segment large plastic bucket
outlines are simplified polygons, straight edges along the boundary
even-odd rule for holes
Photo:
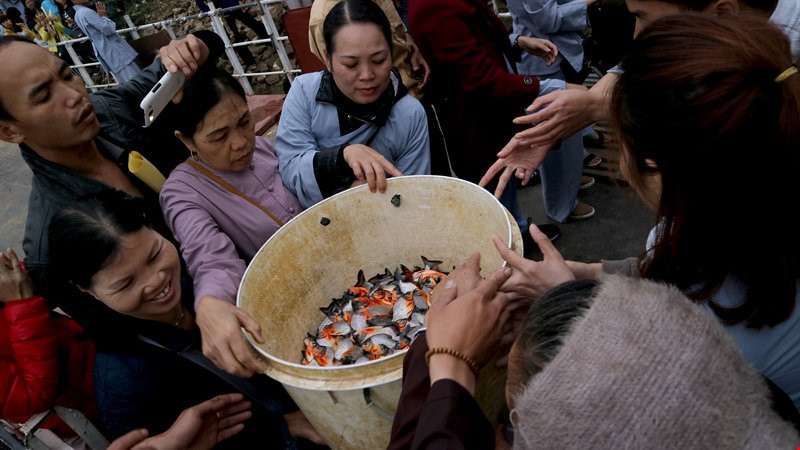
[[[299,364],[303,339],[324,318],[319,309],[354,284],[359,269],[369,276],[400,264],[421,264],[421,256],[445,261],[441,268],[447,271],[465,261],[473,251],[481,251],[483,276],[504,264],[489,238],[495,233],[521,253],[521,237],[517,226],[503,206],[487,191],[469,182],[447,177],[431,176],[409,176],[389,179],[386,194],[372,193],[364,186],[353,188],[322,201],[294,218],[270,238],[258,252],[246,271],[239,289],[237,304],[261,324],[266,343],[261,346],[251,341],[267,361],[266,374],[282,383],[303,412],[332,448],[365,449],[385,448],[389,440],[392,418],[400,396],[403,352],[365,364],[335,367],[310,367]]]

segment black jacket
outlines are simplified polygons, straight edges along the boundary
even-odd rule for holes
[[[128,154],[132,151],[138,151],[154,164],[166,176],[178,164],[186,159],[188,152],[174,137],[168,120],[163,120],[149,128],[144,128],[143,112],[139,107],[140,102],[167,70],[157,58],[152,64],[127,83],[90,94],[101,129],[96,139],[99,150],[110,160],[118,164],[145,196],[150,216],[159,232],[171,238],[170,233],[163,220],[158,203],[158,195],[127,171]],[[48,261],[48,249],[47,234],[50,222],[59,209],[84,197],[115,188],[43,158],[24,144],[20,144],[21,154],[33,173],[23,245],[26,265],[38,291],[47,285],[44,272]],[[224,48],[219,36],[209,31],[201,31],[193,33],[205,42],[211,52],[205,64],[215,64]],[[168,119],[169,108],[163,114]]]

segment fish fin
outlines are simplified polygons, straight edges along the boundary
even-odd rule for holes
[[[364,287],[366,283],[365,275],[364,274],[363,270],[359,270],[357,277],[357,281],[356,286],[360,287]]]

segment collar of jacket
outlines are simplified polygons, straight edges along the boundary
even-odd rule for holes
[[[100,182],[59,164],[52,162],[38,155],[35,151],[25,144],[19,144],[22,157],[37,179],[41,180],[40,187],[46,187],[55,194],[62,193],[85,191],[92,192],[96,189],[96,185]],[[117,145],[97,135],[94,139],[100,152],[107,155],[126,172],[127,156],[129,152]],[[76,185],[80,183],[87,185],[92,185],[94,189],[86,189]]]
[[[345,96],[337,87],[329,70],[324,70],[316,97],[316,101],[332,104],[346,114],[365,122],[380,126],[385,125],[394,104],[407,94],[409,90],[402,84],[398,70],[394,67],[390,74],[390,85],[376,102],[365,105],[357,104]]]

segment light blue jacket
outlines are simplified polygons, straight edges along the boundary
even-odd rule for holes
[[[101,16],[91,9],[76,4],[75,9],[75,21],[77,25],[89,38],[94,46],[96,55],[104,70],[115,74],[121,71],[135,60],[137,53],[123,38],[116,34],[116,25],[111,19]]]
[[[517,64],[518,72],[524,74],[539,76],[554,74],[560,70],[561,61],[565,58],[574,69],[579,72],[583,63],[583,50],[581,32],[588,26],[587,13],[587,5],[585,0],[508,0],[508,7],[512,17],[513,29],[511,37],[512,41],[519,35],[535,37],[549,40],[558,46],[559,57],[552,65],[547,66],[542,58],[523,52],[521,62]]]
[[[376,125],[367,123],[343,137],[340,133],[337,106],[316,100],[323,72],[299,75],[294,81],[284,103],[275,142],[276,151],[279,161],[279,169],[285,186],[294,193],[304,208],[310,207],[323,199],[315,176],[313,160],[315,152],[347,144],[364,144],[374,132]],[[394,104],[386,122],[376,134],[370,146],[379,152],[405,175],[430,174],[429,139],[426,114],[420,102],[406,94]],[[393,73],[390,88],[398,89],[398,81]]]
[[[746,361],[762,374],[768,377],[790,397],[796,408],[800,409],[800,280],[796,285],[795,307],[790,317],[785,321],[773,327],[765,327],[758,329],[748,328],[745,323],[724,326],[725,331],[736,341]],[[734,308],[743,304],[748,286],[739,278],[729,275],[709,302],[704,302],[703,307],[712,317],[719,318],[709,304],[711,302],[724,308]],[[656,226],[649,233],[646,246],[648,252],[654,247]]]

